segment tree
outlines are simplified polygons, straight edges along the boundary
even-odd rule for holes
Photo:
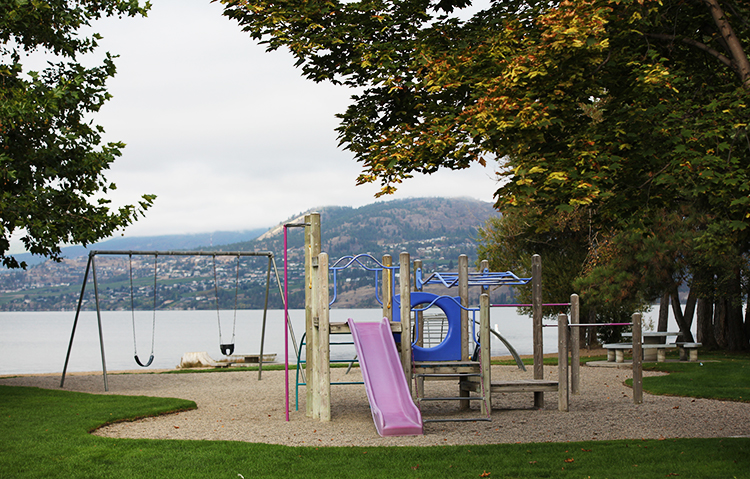
[[[0,181],[0,258],[7,268],[26,267],[9,254],[11,234],[22,232],[21,240],[30,253],[61,260],[60,245],[65,243],[90,244],[135,221],[153,203],[154,195],[143,195],[136,206],[129,205],[112,210],[104,194],[116,188],[102,174],[121,153],[124,143],[102,143],[103,128],[92,124],[91,117],[110,97],[105,88],[105,81],[116,73],[113,57],[108,52],[101,65],[89,68],[78,61],[80,56],[94,52],[101,37],[96,32],[86,36],[81,33],[92,21],[106,16],[145,15],[150,6],[148,2],[141,6],[137,0],[54,0],[48,1],[0,0],[0,9]],[[24,70],[24,58],[35,52],[49,61],[42,71]]]
[[[542,218],[563,214],[585,214],[602,242],[592,242],[591,259],[617,252],[625,269],[599,284],[599,302],[616,299],[622,285],[628,298],[650,295],[654,277],[668,277],[670,289],[679,278],[701,276],[699,272],[664,266],[664,258],[685,256],[710,258],[730,254],[733,260],[746,265],[750,231],[750,108],[750,65],[746,49],[750,41],[750,3],[730,0],[593,0],[543,2],[534,0],[496,0],[466,21],[452,13],[472,3],[468,0],[369,0],[347,3],[331,0],[223,0],[226,14],[271,49],[289,47],[304,75],[313,80],[337,82],[362,88],[340,120],[340,140],[364,166],[358,182],[380,182],[385,195],[412,175],[499,159],[503,183],[496,194],[499,210],[533,206]],[[689,251],[673,247],[666,223],[675,224],[674,213],[687,214],[679,228],[689,228]],[[592,261],[585,274],[605,278],[606,265]],[[740,304],[742,287],[728,289],[732,304]],[[748,347],[747,338],[740,338],[740,347]]]

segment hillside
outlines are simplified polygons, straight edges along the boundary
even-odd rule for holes
[[[345,207],[326,207],[310,210],[321,213],[322,250],[328,253],[331,258],[367,253],[379,258],[384,254],[390,254],[395,258],[403,251],[408,251],[415,258],[433,262],[435,267],[455,261],[460,254],[467,254],[472,262],[476,259],[476,241],[478,230],[492,216],[497,214],[491,203],[463,198],[419,198],[375,203],[357,208]],[[226,250],[253,251],[267,250],[279,254],[283,248],[283,223],[302,223],[303,214],[279,224],[255,240],[222,246]],[[289,229],[288,243],[294,259],[299,259],[298,254],[303,243],[301,228]]]
[[[495,212],[490,203],[467,199],[420,198],[375,203],[357,208],[331,206],[316,209],[321,215],[323,249],[334,260],[343,256],[369,253],[380,260],[383,254],[391,254],[396,262],[401,251],[408,251],[414,259],[422,259],[426,271],[453,270],[460,254],[469,255],[471,265],[476,259],[476,239],[478,230]],[[0,274],[0,310],[68,310],[75,309],[86,265],[86,256],[70,258],[59,264],[49,261],[31,267],[26,271],[13,271]],[[156,307],[160,309],[209,309],[215,307],[212,257],[193,258],[160,256],[158,268],[158,299]],[[236,288],[239,308],[262,308],[266,266],[264,261],[243,259],[239,272],[233,258],[219,258],[216,262],[221,308],[233,308]],[[137,245],[130,243],[128,248],[118,248],[118,241],[97,245],[96,249],[180,250],[190,243],[189,250],[221,251],[272,251],[280,270],[283,266],[283,223],[302,222],[303,216],[286,220],[253,240],[214,246],[208,244],[208,233],[204,246],[195,245],[195,235],[156,237]],[[130,309],[129,261],[127,257],[97,257],[97,274],[103,309]],[[372,289],[372,273],[360,270],[348,272],[340,297],[341,305],[351,307],[372,307],[376,305]],[[134,256],[132,262],[136,309],[153,309],[153,257]],[[303,244],[301,228],[293,228],[289,235],[289,261],[291,284],[290,306],[299,308],[302,303],[301,287]],[[279,308],[282,304],[278,293],[272,289],[271,308]],[[93,301],[89,297],[86,309],[91,309]]]

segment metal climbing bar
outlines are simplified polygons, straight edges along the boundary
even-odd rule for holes
[[[296,369],[295,402],[295,410],[299,410],[299,386],[307,386],[307,381],[303,374],[304,368],[307,362],[307,358],[302,359],[301,355],[305,345],[306,345],[306,333],[303,333],[296,355]],[[330,385],[363,385],[364,381],[340,381],[338,382],[331,382]],[[350,363],[350,368],[353,363],[357,361],[356,355],[354,359],[331,359],[329,363]],[[328,344],[331,346],[341,346],[354,345],[354,341],[349,341],[347,342],[332,342]],[[348,369],[346,375],[349,371]]]
[[[522,278],[509,271],[505,272],[491,272],[485,270],[481,272],[468,272],[468,286],[480,286],[484,287],[497,286],[518,286],[528,284],[532,278]],[[416,281],[417,289],[422,289],[424,285],[435,284],[441,284],[448,288],[457,287],[459,282],[458,273],[446,272],[435,272],[425,277],[420,267],[416,271]]]
[[[367,253],[344,256],[334,262],[329,268],[333,275],[333,295],[328,305],[333,305],[337,299],[337,278],[338,272],[346,269],[354,265],[358,265],[366,271],[371,271],[375,273],[375,284],[378,285],[379,274],[386,271],[390,274],[392,279],[395,270],[399,269],[399,266],[387,266],[371,255]],[[378,293],[378,289],[376,286],[375,293],[377,302],[382,306],[383,302]],[[395,281],[391,281],[393,289],[392,297],[395,294]],[[369,265],[369,261],[374,262],[374,266]]]

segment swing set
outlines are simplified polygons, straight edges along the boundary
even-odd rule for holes
[[[128,256],[129,281],[130,285],[130,304],[133,336],[134,360],[141,367],[148,367],[153,363],[156,325],[158,274],[158,256],[212,256],[213,285],[218,327],[219,347],[223,355],[230,356],[234,353],[239,286],[240,257],[267,257],[268,261],[259,358],[259,380],[262,372],[262,362],[271,278],[271,271],[274,271],[277,285],[283,300],[284,295],[273,253],[269,252],[175,251],[91,251],[89,255],[65,361],[60,386],[64,388],[64,383],[73,343],[88,280],[89,272],[91,272],[94,292],[105,391],[109,391],[108,384],[101,315],[101,307],[99,298],[95,259],[97,255]],[[147,361],[142,361],[138,354],[135,313],[135,289],[133,275],[133,255],[154,257],[151,346],[150,354]],[[219,303],[219,289],[216,262],[216,256],[231,256],[236,258],[235,267],[233,323],[231,340],[227,342],[223,341],[221,326],[221,317]],[[287,322],[290,318],[285,314]]]

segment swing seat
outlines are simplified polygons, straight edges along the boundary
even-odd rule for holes
[[[231,355],[234,351],[235,344],[231,343],[232,344],[220,344],[220,349],[223,355],[227,356]]]
[[[144,364],[142,363],[137,354],[134,357],[137,364],[142,367],[149,367],[152,363],[154,359],[154,355],[152,353],[150,356],[148,361]]]

